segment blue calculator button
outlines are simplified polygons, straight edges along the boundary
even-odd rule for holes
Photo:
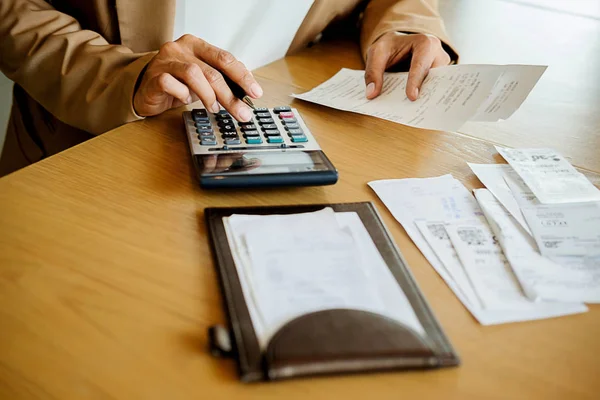
[[[296,143],[307,142],[308,140],[306,136],[304,135],[295,135],[291,137],[292,142]]]
[[[262,139],[258,136],[259,137],[250,137],[246,138],[246,143],[249,144],[260,144],[262,143]]]
[[[269,136],[271,137],[267,137],[267,142],[270,143],[283,143],[283,138],[280,136]]]
[[[300,126],[296,123],[289,123],[291,124],[286,124],[285,126],[287,130],[294,129],[300,129]]]

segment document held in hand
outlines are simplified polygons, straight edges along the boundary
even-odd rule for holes
[[[421,88],[419,98],[414,102],[408,99],[405,93],[408,76],[408,72],[396,73],[385,73],[382,92],[376,99],[368,100],[365,96],[364,70],[342,69],[332,78],[308,92],[293,97],[338,109],[377,117],[415,127],[436,130],[458,130],[466,121],[482,121],[493,122],[510,117],[521,105],[546,69],[546,66],[518,65],[458,65],[431,69]]]

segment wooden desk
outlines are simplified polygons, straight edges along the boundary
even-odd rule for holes
[[[0,180],[0,398],[5,399],[241,399],[293,398],[304,399],[365,398],[446,399],[497,398],[598,398],[600,364],[600,308],[594,305],[588,313],[555,319],[488,327],[479,325],[430,266],[367,185],[368,181],[386,178],[427,177],[451,173],[470,188],[481,186],[465,162],[499,163],[491,143],[453,133],[417,130],[385,121],[294,101],[316,138],[341,173],[339,184],[327,187],[216,192],[200,190],[193,176],[179,109],[142,122],[127,125]],[[464,362],[459,368],[422,372],[399,372],[286,381],[280,383],[248,385],[238,382],[234,362],[211,358],[206,349],[208,326],[225,321],[203,221],[203,208],[211,206],[269,205],[355,201],[374,201],[433,309]],[[289,93],[306,90],[329,77],[343,65],[360,67],[356,49],[320,46],[262,69],[256,73],[267,94],[261,105],[274,106],[290,102]]]

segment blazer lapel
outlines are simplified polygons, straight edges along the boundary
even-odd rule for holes
[[[117,15],[120,33],[121,43],[135,52],[145,52],[157,50],[164,43],[172,40],[173,31],[175,16],[175,0],[146,0],[142,1],[122,0],[116,0]]]

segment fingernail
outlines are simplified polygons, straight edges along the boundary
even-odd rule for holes
[[[248,122],[252,118],[252,114],[249,108],[244,108],[240,110],[239,115],[243,122]]]
[[[263,95],[263,91],[261,87],[257,83],[253,83],[250,88],[251,94],[255,97],[260,97]]]
[[[366,97],[369,98],[373,93],[375,89],[375,84],[372,82],[368,84],[366,88]]]
[[[220,110],[220,108],[218,102],[214,102],[212,106],[210,106],[210,111],[214,113],[218,113]]]
[[[417,99],[419,95],[419,88],[416,88],[414,92],[415,96],[415,99]]]

